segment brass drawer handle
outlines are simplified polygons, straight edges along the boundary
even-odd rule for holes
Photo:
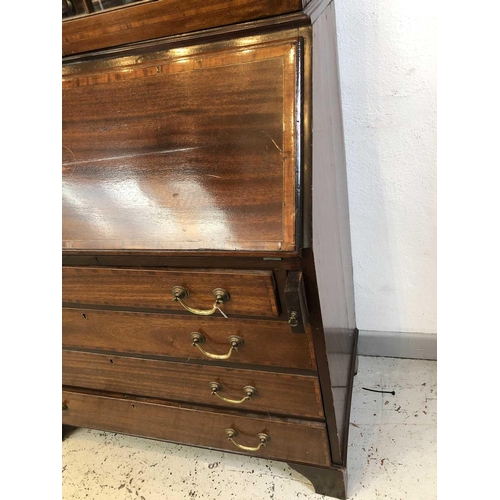
[[[261,442],[255,447],[250,447],[239,444],[235,442],[233,438],[234,438],[239,434],[236,430],[232,428],[226,428],[225,431],[229,441],[230,441],[237,447],[245,451],[258,451],[261,447],[265,447],[266,443],[270,441],[270,436],[264,433],[259,433],[257,436]]]
[[[205,338],[204,335],[198,332],[193,332],[189,335],[191,335],[192,345],[197,347],[204,355],[211,359],[215,359],[222,360],[230,358],[233,350],[238,350],[238,348],[242,347],[244,343],[243,339],[235,335],[232,335],[228,337],[229,342],[231,346],[227,354],[223,354],[219,355],[210,353],[204,350],[200,345],[200,344],[205,342]]]
[[[216,396],[223,401],[234,404],[240,404],[247,400],[251,400],[252,397],[257,395],[257,388],[250,386],[244,386],[243,390],[246,396],[240,400],[236,400],[225,398],[218,393],[223,390],[222,385],[216,382],[210,382],[209,386],[211,387],[212,395]]]
[[[174,286],[172,289],[173,301],[179,302],[187,311],[193,314],[199,315],[206,316],[214,314],[218,309],[225,318],[228,316],[219,308],[219,305],[225,302],[229,301],[230,297],[228,292],[221,288],[216,288],[212,291],[215,298],[215,302],[211,309],[206,310],[196,309],[189,306],[182,301],[189,297],[189,292],[184,288],[180,286]]]
[[[68,410],[68,406],[64,403],[62,403],[62,411],[64,411]]]

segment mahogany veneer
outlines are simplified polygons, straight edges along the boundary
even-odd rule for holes
[[[206,0],[202,1],[157,0],[64,19],[63,24],[63,303],[63,425],[94,428],[284,461],[310,479],[318,493],[345,498],[349,417],[357,338],[355,321],[347,194],[333,4],[326,0]]]

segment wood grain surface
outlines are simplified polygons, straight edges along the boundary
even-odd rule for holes
[[[258,44],[258,36],[223,42],[182,48],[138,56],[121,57],[64,66],[63,74],[63,248],[94,250],[199,250],[292,251],[296,249],[296,124],[301,111],[295,107],[298,88],[298,38]]]
[[[314,26],[291,30],[306,23],[299,0],[192,0],[189,11],[181,0],[159,0],[154,8],[135,18],[135,7],[63,22],[64,53],[80,53],[66,59],[63,69],[63,252],[71,261],[90,270],[65,268],[63,314],[64,377],[65,382],[63,423],[242,453],[226,439],[225,428],[234,427],[240,434],[236,440],[246,445],[257,445],[257,432],[268,432],[272,441],[253,455],[287,461],[312,481],[318,493],[345,497],[350,402],[356,338],[345,161],[337,58],[334,5],[327,0],[304,1]],[[309,319],[305,335],[293,334],[285,321],[285,274],[291,270],[303,272]],[[197,308],[211,308],[213,287],[227,288],[232,298],[223,308],[229,316],[194,317],[172,302],[170,292],[173,285],[185,286],[192,293],[186,303]],[[210,361],[191,343],[190,332],[204,333],[206,350],[221,355],[229,350],[228,335],[240,335],[246,343],[227,361]],[[265,389],[250,402],[234,407],[211,396],[206,375],[223,385],[223,396],[239,398],[245,384]],[[256,261],[264,255],[284,258],[277,267],[261,268]],[[117,266],[184,266],[184,258],[192,259],[181,269],[121,269]],[[239,260],[250,272],[231,268],[232,259]],[[91,264],[114,266],[100,274]],[[232,23],[260,18],[243,26]],[[264,17],[297,12],[270,20]],[[216,26],[212,31],[194,31]]]
[[[62,413],[63,424],[110,431],[233,452],[266,458],[324,466],[330,465],[328,445],[325,425],[320,422],[245,415],[240,412],[215,410],[181,404],[167,404],[160,401],[151,401],[134,398],[120,398],[74,391],[64,390],[62,398],[68,409]],[[238,449],[228,440],[225,432],[225,428],[234,428],[239,434],[235,441],[247,446],[255,446],[259,443],[257,434],[262,432],[268,434],[272,440],[257,452],[246,452]]]
[[[62,24],[62,43],[63,55],[73,54],[155,38],[201,30],[295,12],[301,9],[301,0],[157,0],[152,2],[81,17],[64,20]]]
[[[130,357],[63,350],[62,359],[62,373],[63,385],[170,400],[189,402],[200,404],[289,416],[320,419],[323,415],[322,404],[317,377],[232,368]],[[213,395],[209,385],[212,381],[218,383],[223,387],[219,394],[223,397],[238,401],[245,397],[244,386],[251,386],[257,389],[257,394],[251,399],[237,405],[224,401]]]
[[[317,287],[314,293],[318,293],[321,306],[322,326],[329,366],[331,386],[335,388],[334,405],[337,424],[340,457],[335,459],[335,463],[345,465],[349,424],[349,415],[343,400],[348,401],[348,393],[351,389],[355,334],[354,290],[349,217],[348,192],[342,114],[340,80],[338,65],[336,25],[334,3],[329,3],[313,23],[313,73],[312,77],[313,91],[313,113],[314,119],[313,138],[313,249],[316,271]],[[332,451],[338,448],[332,444]],[[340,404],[335,403],[335,395]]]
[[[190,254],[184,256],[182,252],[171,252],[167,255],[158,255],[158,251],[151,255],[135,252],[119,251],[109,253],[93,255],[88,255],[77,252],[72,253],[65,251],[62,256],[62,262],[64,266],[144,267],[156,268],[161,267],[190,268],[218,268],[255,270],[253,269],[269,270],[300,270],[300,258],[295,255],[284,259],[282,254],[270,257],[265,253],[260,256],[254,256],[248,255],[244,252],[236,252],[229,254],[215,251],[205,254],[201,251],[185,252]]]
[[[215,301],[213,290],[217,288],[223,288],[229,293],[230,299],[219,307],[229,317],[231,314],[270,317],[279,315],[274,281],[273,271],[188,270],[159,270],[83,267],[62,267],[62,298],[65,305],[77,304],[178,311],[195,317],[199,317],[185,310],[179,302],[173,301],[172,288],[176,286],[184,287],[189,293],[189,297],[183,301],[190,307],[204,310],[211,309]],[[221,313],[217,310],[215,315],[221,317]]]
[[[316,370],[316,365],[310,329],[304,334],[293,334],[286,322],[239,319],[189,317],[182,315],[173,315],[63,308],[62,315],[62,343],[64,348],[73,349],[97,350],[115,353],[125,353],[177,358],[187,361],[205,360],[217,364],[208,358],[192,345],[190,332],[200,332],[206,339],[202,346],[206,351],[216,354],[228,353],[230,345],[228,339],[229,335],[237,335],[243,339],[244,345],[232,354],[227,363],[268,366],[307,370]]]

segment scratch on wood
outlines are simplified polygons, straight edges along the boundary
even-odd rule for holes
[[[73,152],[70,148],[63,145],[62,146],[62,147],[69,151],[71,153],[72,157],[73,157],[71,161],[74,161],[75,160],[75,156]]]
[[[74,163],[79,164],[84,164],[98,162],[116,160],[141,157],[155,155],[168,154],[187,151],[195,150],[204,148],[206,146],[197,146],[199,147],[180,148],[176,149],[172,149],[142,153],[138,153],[127,155],[118,156],[112,157],[98,158],[87,160],[82,160]],[[68,163],[63,163],[64,165]]]
[[[264,131],[261,132],[268,136],[277,149],[279,150],[281,154],[284,154],[283,150],[279,147],[272,137],[266,132]]]

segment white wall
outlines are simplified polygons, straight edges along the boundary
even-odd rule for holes
[[[343,115],[346,147],[354,273],[357,327],[361,330],[392,332],[417,332],[433,334],[436,330],[436,0],[335,0],[337,20]]]

